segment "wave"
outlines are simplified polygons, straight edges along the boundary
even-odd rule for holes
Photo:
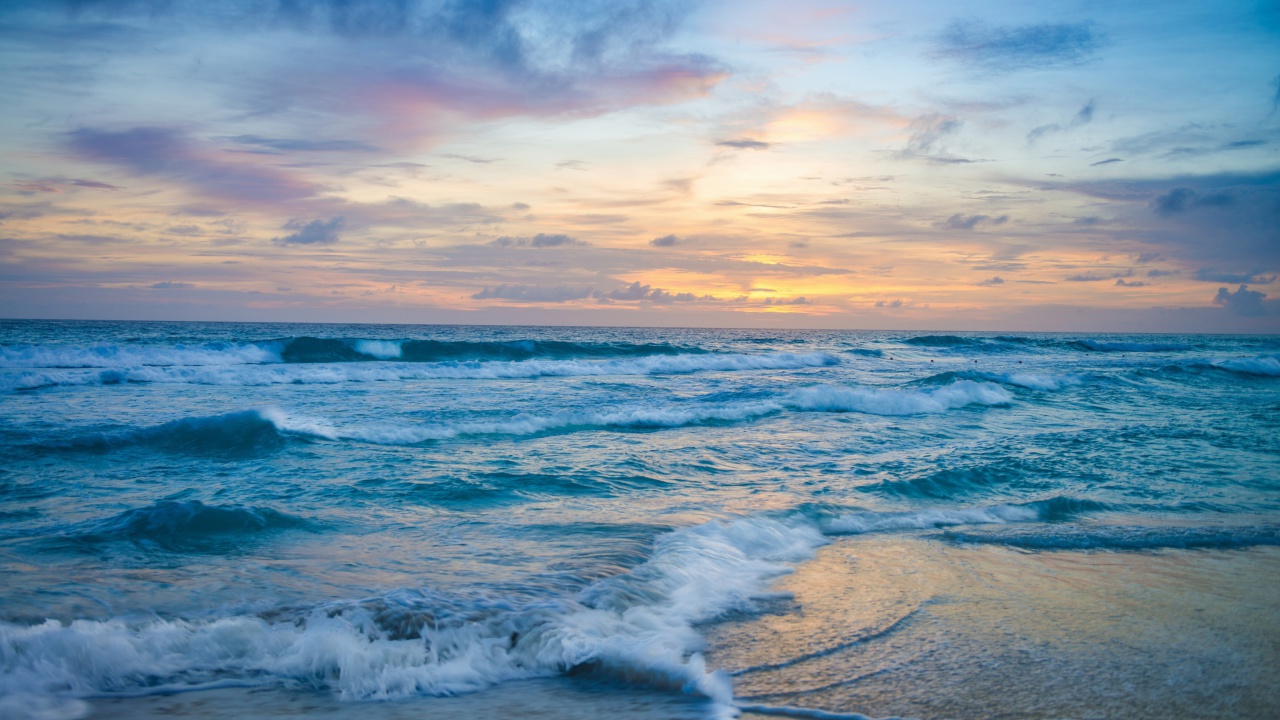
[[[943,535],[948,540],[964,543],[997,544],[1036,550],[1119,550],[1124,551],[1166,549],[1227,549],[1266,545],[1280,545],[1280,528],[1260,526],[1234,527],[1171,527],[1054,525],[1034,528],[1013,528],[996,531],[945,531]]]
[[[1035,390],[1050,392],[1081,384],[1087,379],[1083,376],[1074,374],[1064,375],[1056,375],[1033,373],[998,373],[979,371],[956,371],[936,374],[919,381],[923,384],[941,384],[950,383],[960,379],[987,382],[992,382]]]
[[[440,379],[511,379],[549,377],[686,374],[713,371],[785,370],[832,366],[841,363],[837,357],[823,353],[777,353],[760,355],[709,354],[682,354],[624,359],[600,360],[453,361],[434,363],[383,362],[379,363],[322,363],[265,365],[164,367],[142,366],[95,371],[27,371],[0,377],[0,389],[23,390],[62,385],[104,385],[124,383],[145,383],[232,386],[263,386],[283,384],[333,384],[353,382],[387,382]]]
[[[721,672],[709,672],[699,651],[702,641],[694,626],[733,611],[751,611],[757,598],[768,597],[767,584],[826,542],[817,528],[803,522],[755,517],[679,529],[657,537],[650,558],[628,572],[592,583],[573,598],[520,603],[483,597],[452,597],[421,591],[400,591],[358,602],[326,604],[307,611],[284,610],[209,620],[172,619],[47,622],[31,626],[0,622],[0,693],[17,713],[35,716],[40,709],[77,707],[78,698],[116,694],[164,693],[219,684],[306,686],[330,690],[349,700],[466,693],[508,680],[568,673],[594,673],[703,695],[715,701],[723,717],[733,717],[731,680]]]
[[[289,435],[334,440],[350,440],[388,445],[408,445],[478,435],[529,435],[553,431],[612,429],[648,430],[745,421],[789,410],[804,412],[852,412],[894,416],[939,413],[972,405],[988,406],[1009,404],[1013,399],[998,385],[959,381],[950,385],[923,389],[869,389],[814,385],[772,399],[719,403],[691,403],[680,405],[624,407],[612,410],[565,410],[542,415],[523,413],[501,420],[448,422],[429,424],[342,426],[325,419],[299,415],[272,407],[207,417],[185,418],[146,428],[88,435],[60,444],[44,443],[36,447],[103,452],[119,446],[145,445],[172,452],[250,455],[271,452],[285,446]]]
[[[171,452],[239,456],[262,454],[279,449],[287,442],[277,423],[265,411],[247,410],[213,416],[183,418],[150,427],[112,432],[95,433],[75,438],[63,443],[43,443],[38,447],[100,452],[123,446],[144,445]]]
[[[959,468],[946,468],[912,478],[897,480],[889,480],[855,488],[863,493],[874,493],[906,498],[933,500],[962,497],[999,490],[1015,489],[1024,491],[1043,487],[1043,483],[1028,479],[1037,476],[1036,470],[1028,466],[1025,461],[1010,457],[995,463]]]
[[[195,345],[148,346],[144,345],[99,345],[81,346],[35,345],[0,346],[0,368],[12,369],[31,368],[99,368],[169,366],[216,366],[281,362],[278,343],[234,343],[217,342]]]
[[[1222,361],[1214,364],[1213,367],[1240,374],[1267,377],[1280,377],[1280,356],[1263,356],[1255,358],[1241,358]]]
[[[332,363],[384,361],[419,362],[511,361],[535,359],[609,359],[702,354],[707,352],[697,347],[681,347],[664,343],[583,343],[525,340],[502,342],[415,340],[389,340],[346,338],[320,338],[305,336],[249,342],[217,342],[194,345],[116,345],[104,344],[84,346],[40,345],[0,346],[0,368],[88,368],[189,367],[284,363]]]
[[[984,344],[982,340],[975,338],[970,338],[952,335],[923,335],[910,337],[901,341],[905,344],[922,347],[963,347],[980,345]]]
[[[325,421],[292,416],[278,411],[263,411],[281,430],[335,440],[341,439],[396,445],[448,439],[466,435],[523,435],[574,429],[663,429],[726,422],[740,422],[788,410],[807,412],[855,412],[891,416],[939,413],[971,405],[1005,405],[1013,400],[996,385],[960,381],[950,386],[920,390],[884,389],[880,390],[817,386],[794,391],[780,398],[728,403],[651,407],[634,407],[608,411],[563,411],[546,415],[520,414],[507,420],[429,425],[367,427],[337,427]]]
[[[1109,506],[1095,501],[1064,497],[1053,498],[1021,504],[1008,504],[983,507],[961,508],[942,508],[903,512],[885,512],[857,511],[840,515],[825,521],[823,528],[828,534],[860,534],[886,531],[928,529],[959,525],[1057,522],[1085,512],[1104,510]]]
[[[162,501],[149,506],[131,509],[110,517],[83,523],[63,536],[77,543],[96,543],[116,541],[148,542],[175,549],[199,549],[211,541],[226,539],[241,541],[247,536],[283,530],[310,527],[310,521],[264,507],[246,507],[207,505],[198,500],[188,501]]]
[[[1193,346],[1177,343],[1152,343],[1099,341],[1088,339],[1083,339],[1069,343],[1069,347],[1081,350],[1096,352],[1170,352],[1191,350]]]
[[[880,415],[906,415],[938,413],[971,405],[998,406],[1012,404],[1012,397],[998,385],[967,380],[959,380],[948,384],[920,389],[874,389],[827,386],[817,386],[794,391],[787,400],[788,405],[796,409],[831,412],[858,412]]]

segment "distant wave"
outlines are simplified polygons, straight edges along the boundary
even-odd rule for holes
[[[1167,352],[1184,351],[1192,349],[1190,345],[1178,343],[1150,343],[1128,342],[1113,342],[1085,339],[1072,342],[1068,345],[1080,350],[1098,352]]]
[[[602,344],[525,340],[498,342],[416,340],[385,340],[350,338],[320,338],[300,337],[248,342],[216,342],[192,345],[93,345],[89,346],[27,345],[0,346],[0,368],[99,368],[216,366],[241,364],[370,362],[391,360],[407,362],[516,361],[534,359],[608,359],[699,354],[705,350],[662,343],[610,343]]]
[[[944,532],[944,537],[951,541],[965,543],[1000,544],[1035,550],[1120,550],[1125,551],[1157,549],[1238,548],[1262,545],[1280,545],[1280,528],[1261,526],[1229,527],[1178,527],[1052,525],[1039,527],[1002,529],[994,531],[974,530]]]
[[[966,347],[984,344],[981,338],[971,338],[952,335],[922,335],[907,338],[902,341],[904,344],[922,347]]]
[[[0,368],[108,368],[131,367],[210,366],[281,362],[278,343],[235,343],[216,342],[194,345],[151,346],[147,345],[94,345],[86,346],[30,345],[0,346]]]
[[[676,354],[599,360],[581,359],[564,360],[401,362],[274,364],[249,365],[143,366],[114,368],[105,370],[28,370],[0,377],[0,389],[23,390],[62,385],[104,385],[124,383],[147,383],[250,386],[285,384],[332,384],[350,382],[385,382],[438,379],[490,379],[582,376],[683,374],[699,372],[801,369],[837,365],[841,360],[826,353],[785,353],[759,354]]]

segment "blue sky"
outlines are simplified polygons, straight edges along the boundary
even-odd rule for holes
[[[0,115],[0,300],[8,317],[30,317],[962,329],[1280,332],[1280,3],[1057,3],[475,2],[143,2],[0,3],[0,78],[7,107]]]

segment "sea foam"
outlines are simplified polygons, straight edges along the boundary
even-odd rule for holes
[[[400,591],[359,602],[327,604],[304,612],[280,611],[203,620],[180,619],[47,621],[33,626],[0,622],[0,690],[15,716],[35,717],[49,711],[76,718],[86,709],[79,697],[165,692],[224,684],[304,686],[334,690],[344,699],[388,699],[418,694],[445,695],[474,691],[506,680],[551,675],[576,669],[704,695],[717,703],[725,717],[733,716],[731,683],[727,675],[707,671],[695,625],[734,610],[747,610],[766,593],[770,580],[811,555],[826,540],[816,528],[801,521],[752,517],[680,529],[658,536],[650,558],[627,573],[591,583],[574,598],[526,603],[440,596],[425,591]]]

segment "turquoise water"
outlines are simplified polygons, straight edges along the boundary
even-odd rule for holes
[[[590,682],[692,698],[699,714],[730,717],[738,711],[868,713],[804,691],[776,701],[743,700],[741,689],[753,667],[803,667],[812,648],[719,646],[727,626],[806,612],[777,588],[781,576],[813,565],[822,548],[909,539],[922,548],[998,547],[1022,553],[1096,554],[1245,553],[1280,545],[1280,338],[1272,336],[1176,336],[171,323],[0,321],[0,709],[18,717],[78,717],[102,699],[236,686],[315,692],[356,704],[517,688],[532,680],[590,677]],[[724,666],[736,654],[765,654],[750,667]]]

